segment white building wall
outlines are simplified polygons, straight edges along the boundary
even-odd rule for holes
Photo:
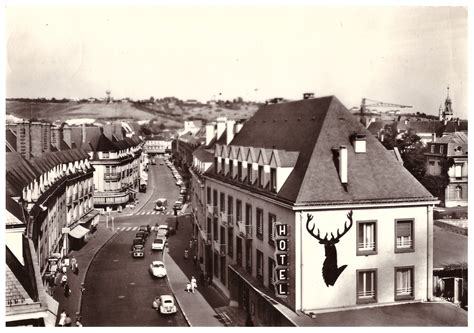
[[[427,206],[413,207],[358,209],[353,209],[353,226],[341,239],[336,245],[337,252],[338,266],[349,265],[339,277],[333,286],[326,286],[322,276],[322,266],[325,259],[325,247],[312,237],[306,229],[306,212],[304,212],[300,231],[296,236],[296,243],[298,247],[296,250],[297,262],[301,262],[301,284],[296,292],[296,297],[300,299],[301,310],[308,311],[357,306],[357,278],[356,271],[363,269],[377,269],[377,304],[395,302],[394,297],[395,279],[394,267],[405,266],[415,266],[414,289],[414,300],[425,300],[432,296],[427,293],[429,280],[432,274],[428,268],[428,220],[432,224],[432,220],[428,219]],[[377,254],[373,255],[361,256],[356,256],[357,232],[357,221],[376,220],[377,240]],[[336,234],[338,228],[342,233],[344,226],[344,222],[348,220],[346,216],[349,209],[334,211],[312,211],[313,219],[310,225],[316,224],[315,233],[320,229],[323,237],[327,231]],[[414,219],[414,242],[415,251],[407,253],[395,253],[395,219]],[[299,223],[300,217],[298,213],[295,217],[295,222]]]

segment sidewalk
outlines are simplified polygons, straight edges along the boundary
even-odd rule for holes
[[[182,271],[169,254],[167,249],[164,253],[164,261],[167,268],[167,277],[176,300],[190,326],[210,327],[223,327],[224,325],[219,321],[218,316],[212,307],[206,301],[199,291],[199,286],[194,293],[185,292],[185,287],[189,280],[187,276]]]
[[[58,273],[57,284],[53,292],[53,298],[59,302],[57,321],[59,321],[59,315],[63,309],[71,318],[74,324],[76,316],[76,312],[81,312],[81,308],[82,294],[80,290],[81,284],[85,279],[86,274],[90,264],[98,251],[113,237],[114,233],[110,230],[105,228],[105,224],[99,223],[97,230],[92,236],[92,238],[78,251],[71,251],[67,258],[75,257],[78,263],[79,271],[77,275],[75,274],[68,268],[67,273],[68,281],[71,291],[70,297],[65,297],[63,289],[60,285],[60,279],[63,275]]]

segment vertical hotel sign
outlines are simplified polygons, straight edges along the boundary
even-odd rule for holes
[[[276,296],[282,298],[286,298],[288,294],[288,289],[289,281],[288,277],[289,265],[288,255],[289,241],[289,228],[288,224],[283,223],[279,222],[275,222],[274,227],[275,255],[275,269],[274,273],[275,283],[274,282]]]

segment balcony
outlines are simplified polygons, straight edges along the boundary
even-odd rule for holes
[[[220,212],[219,214],[221,221],[224,226],[227,226],[228,221],[227,216],[228,215],[224,212]]]
[[[217,215],[217,206],[213,206],[209,204],[207,204],[207,208],[208,214],[213,215],[213,216]]]
[[[214,249],[220,256],[225,257],[226,255],[226,245],[224,244],[220,244],[218,241],[214,240]]]
[[[233,228],[234,224],[234,221],[233,214],[227,214],[227,222],[228,226],[232,226]]]
[[[120,178],[120,173],[105,173],[104,176],[104,180],[119,180]]]
[[[67,196],[66,199],[66,205],[71,205],[73,201],[73,200],[72,196]]]
[[[240,235],[246,239],[252,239],[252,225],[247,225],[242,221],[238,221],[238,227]]]

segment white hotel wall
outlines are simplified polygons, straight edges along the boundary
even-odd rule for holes
[[[427,300],[428,296],[428,280],[432,277],[431,266],[427,262],[428,245],[427,240],[427,223],[433,224],[426,206],[412,207],[360,209],[353,209],[353,226],[341,239],[336,245],[337,252],[338,266],[348,265],[339,277],[333,286],[326,286],[322,277],[322,266],[325,259],[325,251],[324,246],[311,236],[306,229],[306,211],[304,212],[302,222],[300,222],[301,214],[296,214],[296,224],[300,223],[301,230],[296,234],[297,239],[295,243],[302,246],[296,250],[296,261],[297,265],[302,261],[302,268],[301,285],[297,285],[296,300],[297,308],[305,311],[322,309],[349,307],[357,306],[356,301],[357,285],[356,270],[365,269],[377,269],[377,303],[371,303],[372,305],[395,302],[394,297],[394,268],[401,266],[415,266],[414,283],[415,300]],[[357,230],[357,221],[377,220],[377,254],[366,256],[356,256]],[[336,234],[338,228],[342,233],[349,209],[334,211],[311,211],[313,218],[310,225],[316,224],[315,233],[320,229],[323,237],[327,231]],[[395,253],[395,219],[414,219],[415,252],[405,253]]]

